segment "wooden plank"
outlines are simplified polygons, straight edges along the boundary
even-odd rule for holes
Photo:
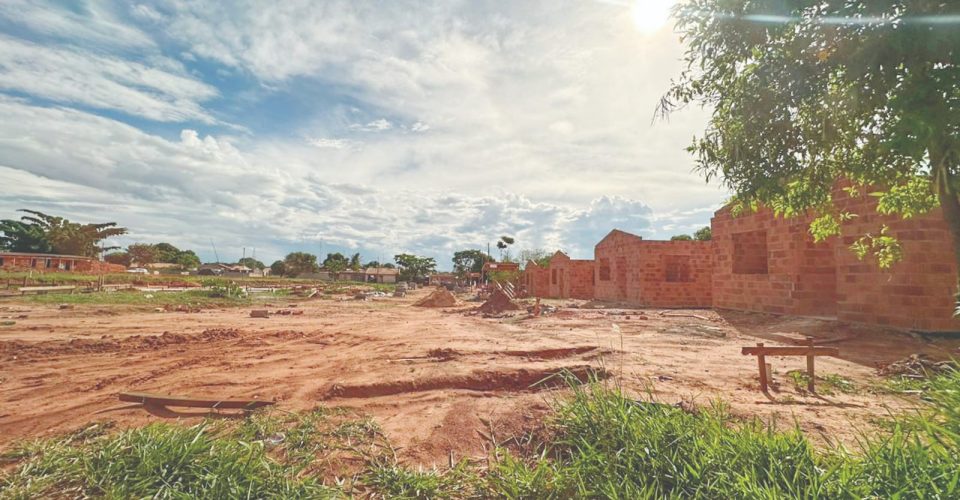
[[[756,355],[779,356],[806,356],[811,354],[811,347],[766,347],[758,346],[756,347],[743,347],[741,351],[743,355]],[[814,347],[812,350],[812,355],[817,356],[828,356],[839,357],[839,348],[833,347]]]
[[[20,287],[19,290],[21,292],[33,292],[48,291],[69,290],[73,290],[77,287],[73,286],[32,286],[28,287]]]
[[[266,406],[275,405],[273,401],[253,400],[225,399],[221,400],[168,395],[155,394],[132,392],[119,393],[119,401],[168,406],[220,409],[241,409],[250,410]]]

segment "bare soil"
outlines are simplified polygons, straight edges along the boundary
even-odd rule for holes
[[[501,438],[536,429],[555,402],[566,394],[556,378],[537,384],[564,368],[581,380],[593,376],[619,385],[639,398],[653,397],[662,402],[703,405],[722,398],[737,416],[771,418],[788,427],[796,421],[814,441],[853,443],[858,432],[868,430],[876,418],[914,406],[916,401],[874,390],[880,382],[876,367],[918,352],[939,360],[955,353],[960,340],[936,339],[821,320],[705,310],[667,311],[588,307],[583,301],[543,301],[560,308],[551,314],[531,319],[523,310],[503,319],[478,316],[473,305],[449,309],[411,307],[434,290],[410,292],[405,298],[377,298],[373,300],[298,300],[300,315],[272,314],[266,318],[250,318],[251,309],[282,309],[258,304],[250,307],[183,312],[120,306],[79,306],[69,309],[11,302],[0,302],[0,320],[15,319],[15,324],[0,327],[0,450],[22,439],[73,430],[98,420],[114,420],[125,427],[173,417],[192,423],[204,413],[171,411],[156,415],[118,402],[117,394],[124,390],[200,397],[253,398],[277,401],[281,410],[305,410],[320,404],[355,407],[374,416],[407,462],[426,465],[445,464],[450,457],[480,456],[491,435]],[[759,393],[756,358],[739,354],[741,347],[763,342],[767,345],[799,345],[808,334],[839,348],[842,358],[817,358],[818,375],[839,374],[855,382],[857,393],[811,396],[794,386],[786,372],[806,367],[803,357],[771,357],[775,382],[771,399]]]

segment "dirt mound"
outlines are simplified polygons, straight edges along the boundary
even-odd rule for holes
[[[500,289],[495,289],[488,300],[477,309],[479,312],[489,314],[498,314],[507,311],[511,311],[520,310],[522,307],[513,301]]]
[[[461,375],[444,376],[415,380],[397,380],[372,384],[350,385],[335,384],[322,395],[323,399],[342,398],[364,398],[440,390],[461,390],[487,392],[515,392],[538,391],[564,386],[568,383],[563,374],[571,376],[571,380],[583,383],[593,379],[605,379],[608,375],[604,370],[585,365],[567,367],[561,370],[555,369],[523,369],[507,371],[478,371]]]
[[[456,296],[445,288],[439,288],[427,296],[416,302],[413,306],[422,307],[449,307],[456,306],[458,302]]]

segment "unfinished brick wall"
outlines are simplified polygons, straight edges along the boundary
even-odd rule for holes
[[[775,217],[769,208],[732,218],[726,207],[716,212],[711,224],[715,254],[713,282],[713,303],[715,307],[757,311],[773,313],[831,317],[836,316],[836,272],[835,257],[836,237],[821,243],[814,243],[808,231],[809,217],[785,218]]]
[[[125,266],[101,262],[92,258],[77,256],[65,256],[49,254],[12,253],[0,252],[0,268],[8,270],[36,270],[42,272],[74,272],[97,273],[121,273],[127,271]]]
[[[841,235],[816,244],[807,230],[811,217],[778,218],[768,209],[734,218],[726,208],[718,211],[711,222],[716,251],[713,289],[714,307],[808,316],[825,316],[858,323],[928,331],[960,331],[960,321],[953,318],[956,284],[956,268],[950,234],[939,209],[923,216],[906,219],[876,213],[876,198],[863,193],[852,197],[839,188],[833,193],[838,209],[858,216],[841,224]],[[869,256],[862,261],[849,249],[850,245],[865,234],[878,234],[883,224],[889,227],[888,234],[900,240],[904,259],[885,271]],[[758,238],[761,233],[766,234],[767,272],[763,273],[759,257],[761,245]]]
[[[711,243],[696,241],[644,241],[641,237],[615,229],[595,247],[596,283],[594,294],[597,299],[625,302],[654,307],[710,307],[712,303],[712,263],[713,255]]]
[[[887,216],[876,213],[876,198],[865,194],[853,198],[840,191],[834,194],[839,208],[859,215],[842,225],[841,243],[837,245],[836,259],[838,275],[837,292],[837,317],[842,320],[926,331],[960,331],[960,321],[953,318],[957,272],[949,230],[939,209],[918,217],[903,219],[897,216]],[[888,234],[897,238],[902,246],[903,260],[886,270],[880,269],[875,260],[868,257],[861,261],[847,248],[865,233],[877,234],[883,225],[889,226]]]
[[[558,251],[551,259],[547,268],[549,281],[547,297],[556,298],[573,298],[590,300],[594,298],[594,261],[570,259],[566,254]]]
[[[549,296],[550,277],[550,273],[549,269],[540,266],[536,263],[532,261],[528,261],[523,272],[523,283],[527,296],[544,298]]]

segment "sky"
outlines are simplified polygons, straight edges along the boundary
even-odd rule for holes
[[[114,221],[130,230],[111,244],[167,242],[196,251],[205,261],[233,261],[252,254],[268,264],[291,251],[361,253],[365,260],[389,261],[398,252],[435,257],[441,269],[448,269],[453,251],[492,246],[501,235],[514,236],[513,254],[525,249],[563,250],[575,258],[592,258],[593,246],[614,227],[658,240],[704,227],[728,193],[702,179],[685,147],[705,128],[709,111],[692,107],[654,121],[656,104],[682,69],[683,46],[666,16],[672,0],[608,1],[284,1],[54,2],[3,0],[0,13],[0,218],[18,218],[17,209],[30,208],[84,222]]]

